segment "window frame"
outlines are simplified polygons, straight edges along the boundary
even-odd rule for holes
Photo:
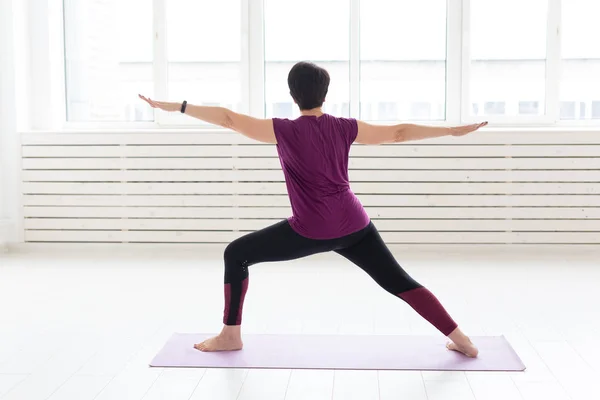
[[[600,127],[600,119],[564,120],[560,117],[561,20],[561,0],[548,0],[547,37],[546,42],[545,111],[542,115],[500,116],[471,117],[470,80],[470,0],[446,0],[446,48],[445,119],[437,121],[409,121],[431,125],[453,125],[486,119],[493,125],[503,128],[515,127]],[[155,111],[153,122],[75,122],[67,120],[64,33],[64,0],[35,1],[46,7],[31,7],[31,51],[36,60],[49,61],[32,63],[32,104],[38,108],[45,104],[50,106],[39,116],[32,115],[32,129],[123,129],[165,129],[186,127],[203,130],[215,130],[214,126],[191,119],[183,120],[167,113]],[[264,0],[239,0],[241,4],[241,85],[242,112],[262,119],[266,114],[265,93]],[[154,33],[153,40],[153,55],[154,98],[165,98],[167,93],[166,0],[152,0]],[[350,11],[349,109],[351,117],[358,118],[360,114],[360,2],[365,0],[347,0]],[[402,121],[368,121],[385,124],[398,123]],[[46,20],[46,24],[39,25],[35,23]]]

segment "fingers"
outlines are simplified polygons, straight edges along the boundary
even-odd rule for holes
[[[152,108],[156,108],[157,106],[153,101],[140,94],[137,95],[141,98],[139,99],[141,99],[148,103]]]
[[[138,96],[143,100],[147,102],[147,103],[153,107],[159,107],[159,102],[154,101],[140,94]]]
[[[469,125],[464,128],[468,128],[466,130],[470,132],[475,131],[487,125],[488,123],[486,120],[485,122]]]
[[[147,102],[152,108],[156,108],[165,109],[167,103],[155,101],[144,96],[140,94],[137,95],[143,100]]]
[[[476,131],[481,128],[489,124],[486,120],[485,122],[466,125],[460,126],[453,128],[452,129],[453,133],[451,133],[455,136],[461,136]]]

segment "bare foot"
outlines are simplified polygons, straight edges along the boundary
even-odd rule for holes
[[[450,350],[459,352],[469,357],[474,358],[478,356],[478,350],[476,346],[471,342],[470,338],[466,335],[457,327],[457,328],[448,335],[448,337],[452,342],[447,343],[446,347]]]
[[[449,350],[456,351],[461,353],[467,356],[467,357],[476,358],[478,354],[478,350],[476,346],[467,338],[465,342],[460,344],[460,345],[453,342],[448,342],[446,346]]]
[[[194,348],[200,351],[206,352],[227,351],[236,351],[242,349],[243,345],[241,338],[226,337],[222,334],[206,340],[200,343],[194,345]]]

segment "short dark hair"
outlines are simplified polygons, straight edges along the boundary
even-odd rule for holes
[[[288,84],[291,96],[298,105],[301,110],[308,110],[321,107],[324,103],[330,81],[330,76],[326,70],[310,62],[299,62],[293,66],[288,75]]]

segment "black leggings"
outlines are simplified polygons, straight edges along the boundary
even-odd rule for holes
[[[236,239],[228,245],[224,253],[225,269],[225,309],[223,322],[227,325],[241,325],[243,304],[248,285],[248,267],[257,263],[283,261],[296,259],[319,253],[334,251],[351,261],[365,271],[374,281],[391,294],[402,298],[446,335],[457,327],[434,296],[406,273],[397,262],[383,241],[373,223],[358,232],[339,238],[326,240],[317,240],[304,237],[295,232],[286,220]]]

